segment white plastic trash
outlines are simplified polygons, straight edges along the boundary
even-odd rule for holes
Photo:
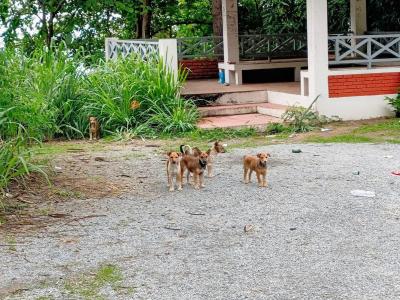
[[[352,190],[351,193],[351,195],[359,197],[365,197],[372,198],[376,196],[375,192],[371,191],[359,190]]]

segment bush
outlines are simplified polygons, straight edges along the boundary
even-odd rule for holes
[[[20,127],[16,136],[6,141],[0,139],[0,192],[4,193],[12,181],[23,179],[32,172],[37,172],[42,173],[46,178],[47,176],[40,166],[36,164],[32,161],[32,153],[28,146],[28,143],[33,143],[26,136],[22,127]]]
[[[290,129],[284,125],[280,123],[270,123],[269,125],[268,123],[266,130],[266,134],[277,134],[285,132],[290,131]]]
[[[181,71],[178,80],[165,68],[163,63],[155,59],[144,60],[136,55],[126,59],[106,62],[100,60],[96,65],[86,66],[82,51],[72,55],[62,44],[57,48],[39,49],[28,56],[17,49],[0,52],[0,87],[2,94],[0,101],[3,117],[9,121],[0,125],[0,137],[6,139],[16,137],[19,123],[23,126],[30,137],[41,140],[61,137],[70,138],[82,138],[88,131],[88,117],[92,115],[98,118],[104,135],[126,132],[135,135],[155,136],[160,133],[174,133],[194,130],[198,114],[192,101],[184,101],[179,94],[181,86],[187,75]]]
[[[385,99],[393,108],[396,113],[397,117],[400,113],[400,93],[394,98],[386,97]]]
[[[181,85],[186,75],[181,72],[177,81],[172,73],[167,70],[162,62],[153,58],[146,61],[136,56],[132,56],[123,60],[103,62],[97,67],[91,70],[84,85],[85,103],[82,108],[86,115],[95,115],[100,122],[103,131],[107,133],[114,133],[120,131],[134,132],[138,135],[147,135],[155,132],[172,133],[189,131],[195,128],[195,123],[198,117],[197,110],[192,102],[183,100],[179,95]]]

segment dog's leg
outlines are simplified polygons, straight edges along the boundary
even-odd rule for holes
[[[251,176],[253,171],[250,169],[249,172],[248,179],[248,183],[251,183]]]
[[[192,175],[194,175],[194,187],[196,190],[200,189],[200,177],[198,173],[196,172]]]
[[[182,190],[183,181],[184,175],[183,177],[185,169],[184,165],[181,164],[181,167],[179,171],[178,169],[179,177],[178,190]]]
[[[246,185],[249,181],[248,182],[248,177],[249,169],[245,167],[244,168],[244,182]]]
[[[267,187],[268,185],[266,178],[266,173],[267,172],[263,173],[262,180],[263,178],[263,187]]]
[[[259,184],[259,187],[263,187],[263,182],[261,176],[262,175],[258,172],[256,172],[258,184]]]
[[[89,136],[90,136],[89,140],[92,141],[93,139],[93,134],[91,130],[89,128]]]
[[[169,190],[171,192],[175,191],[174,190],[173,174],[172,174],[168,172],[168,176]]]
[[[205,187],[204,182],[204,172],[200,174],[200,187],[204,188]]]
[[[178,190],[181,191],[182,189],[182,185],[180,184],[181,182],[181,175],[179,171],[179,169],[176,175],[176,181],[178,186]]]

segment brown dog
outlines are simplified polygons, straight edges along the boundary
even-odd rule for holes
[[[204,172],[207,165],[208,154],[205,152],[201,152],[198,156],[188,154],[184,154],[181,161],[180,184],[179,188],[181,189],[183,184],[183,179],[185,171],[187,170],[187,181],[189,184],[190,173],[193,173],[195,189],[199,189],[201,187],[205,187],[204,182]]]
[[[243,157],[244,179],[244,181],[247,185],[251,180],[251,175],[253,171],[255,171],[257,176],[259,187],[266,187],[267,185],[266,177],[267,173],[267,162],[270,155],[269,153],[260,153],[256,155],[258,156],[253,156],[247,155]]]
[[[89,132],[90,140],[93,140],[93,138],[96,140],[100,138],[100,129],[99,124],[96,117],[92,116],[90,116],[89,119]]]
[[[167,174],[169,190],[170,192],[174,191],[175,188],[173,179],[174,175],[176,178],[176,182],[178,186],[178,190],[182,190],[180,183],[181,182],[180,177],[181,168],[180,164],[182,156],[180,153],[174,152],[168,152],[167,155],[168,158],[167,163]]]
[[[216,157],[219,153],[225,153],[226,151],[223,144],[219,141],[216,141],[213,145],[209,150],[207,150],[208,157],[207,162],[207,176],[209,177],[213,177],[212,173],[213,167],[213,163]],[[188,145],[185,145],[185,153],[190,153],[194,155],[195,156],[199,156],[201,152],[201,150],[200,149],[196,147],[192,148]]]

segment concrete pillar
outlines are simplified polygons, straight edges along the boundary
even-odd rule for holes
[[[367,30],[367,7],[366,0],[350,0],[350,4],[351,26],[351,31],[356,35],[364,35]]]
[[[319,99],[316,104],[316,110],[323,114],[328,114],[324,110],[324,105],[328,100],[329,95],[328,80],[328,21],[327,0],[307,0],[307,31],[308,53],[308,71],[309,85],[308,89],[309,93],[310,101],[314,100],[319,95]]]
[[[239,62],[239,46],[238,23],[238,11],[237,0],[222,0],[222,9],[223,31],[224,55],[224,64],[234,64]],[[227,83],[233,82],[235,80],[234,73],[229,71],[225,70],[225,79]]]
[[[174,75],[177,80],[178,78],[178,55],[177,40],[175,39],[160,39],[159,42],[159,54],[164,63],[167,67]]]

